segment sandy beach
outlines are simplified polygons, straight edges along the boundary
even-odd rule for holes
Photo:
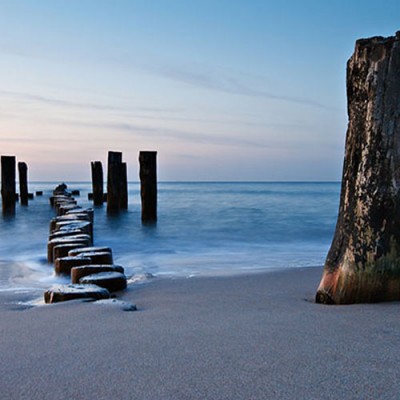
[[[138,311],[132,312],[76,301],[55,305],[28,308],[12,303],[19,296],[2,295],[0,309],[0,377],[0,398],[9,399],[231,399],[397,399],[400,388],[398,377],[400,367],[399,348],[400,336],[399,303],[331,307],[315,304],[312,300],[321,275],[321,268],[304,268],[274,272],[227,277],[178,279],[154,278],[150,284],[134,285],[118,298],[136,303]]]

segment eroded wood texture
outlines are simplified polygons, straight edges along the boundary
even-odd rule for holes
[[[354,52],[347,65],[348,124],[339,213],[334,239],[327,257],[323,274],[316,296],[316,301],[321,303],[338,304],[400,300],[400,92],[400,32],[396,36],[387,38],[379,37],[357,40]]]

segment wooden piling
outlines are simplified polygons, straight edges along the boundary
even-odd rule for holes
[[[142,222],[156,222],[157,218],[157,173],[156,160],[157,152],[153,151],[141,151],[139,154],[140,172],[141,192],[142,214]]]
[[[71,275],[71,269],[75,267],[91,264],[91,259],[87,257],[80,257],[78,256],[74,257],[66,256],[68,257],[57,258],[55,261],[55,271],[56,275]]]
[[[112,264],[108,264],[102,265],[95,264],[93,265],[84,265],[71,268],[71,281],[73,285],[79,283],[80,279],[86,276],[104,272],[117,272],[124,273],[124,268],[121,266]]]
[[[118,213],[120,210],[120,203],[121,181],[121,175],[120,177],[122,158],[122,153],[109,151],[108,154],[108,164],[107,187],[107,191],[108,195],[107,200],[107,213]]]
[[[91,164],[92,186],[93,199],[94,205],[98,206],[103,204],[103,169],[101,161],[92,161]]]
[[[399,71],[400,61],[400,31],[394,37],[375,37],[357,40],[354,53],[347,63],[347,106],[349,119],[346,141],[339,211],[334,237],[327,257],[321,281],[316,294],[316,302],[327,304],[346,304],[400,300],[400,221],[399,172],[400,168],[399,147],[400,130],[399,117],[400,77]]]
[[[46,303],[70,300],[77,298],[96,298],[103,295],[99,292],[100,287],[108,287],[113,291],[124,290],[127,286],[127,280],[122,267],[113,264],[112,250],[108,247],[93,247],[92,239],[93,233],[93,208],[84,209],[71,203],[73,198],[66,197],[62,191],[55,190],[51,203],[57,210],[57,216],[51,221],[50,234],[48,244],[48,262],[55,262],[55,271],[57,275],[62,274],[70,275],[73,270],[80,269],[84,285],[73,284],[67,285],[59,285],[45,292],[44,297]],[[109,165],[122,166],[121,161]],[[99,286],[90,285],[91,280]],[[109,296],[109,292],[105,289],[105,293]],[[79,207],[75,209],[68,209],[71,207]],[[74,281],[74,273],[71,280]],[[133,305],[132,310],[137,308]],[[94,267],[89,270],[89,266]]]
[[[91,264],[113,265],[113,257],[111,253],[107,251],[102,252],[92,251],[94,252],[90,252],[78,253],[83,257],[87,257],[91,259]],[[80,246],[78,247],[82,247],[84,246]]]
[[[26,163],[24,162],[18,162],[19,182],[20,197],[20,201],[21,205],[28,205],[28,191],[27,172],[28,168]]]
[[[1,156],[1,184],[2,206],[3,214],[15,214],[15,205],[16,193],[15,186],[16,164],[16,160],[15,156]]]
[[[127,164],[124,162],[120,164],[120,207],[123,211],[128,209],[128,193],[127,172]]]
[[[76,242],[61,244],[54,246],[53,251],[53,258],[52,262],[55,262],[58,258],[62,258],[68,256],[68,251],[74,249],[74,248],[85,247],[87,242],[83,242],[83,243],[76,241],[78,242]]]

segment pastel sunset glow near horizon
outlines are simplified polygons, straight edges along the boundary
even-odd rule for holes
[[[101,160],[105,169],[108,151],[122,151],[130,182],[138,179],[138,154],[141,149],[158,151],[158,179],[162,181],[337,181],[341,179],[347,121],[346,102],[346,63],[353,51],[356,39],[374,36],[392,36],[399,29],[400,2],[389,0],[383,5],[375,1],[288,1],[284,2],[219,0],[189,1],[165,0],[144,1],[58,0],[0,0],[0,155],[14,155],[29,166],[29,180],[90,181],[90,161]]]

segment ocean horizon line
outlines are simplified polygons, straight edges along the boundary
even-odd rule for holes
[[[237,181],[233,180],[198,180],[200,181],[195,180],[191,181],[187,180],[159,180],[158,183],[179,184],[183,184],[187,183],[194,184],[192,183],[205,184],[235,184],[233,183],[242,184],[306,184],[334,184],[341,183],[341,181],[331,180],[289,180],[248,180],[250,181],[240,180]],[[43,183],[47,184],[52,183],[59,183],[64,182],[72,184],[88,184],[93,183],[89,180],[84,180],[80,181],[76,180],[32,180],[27,183],[38,184]],[[133,184],[140,184],[140,181],[128,181],[128,183]],[[107,180],[102,183],[107,183]],[[19,182],[18,180],[15,182]]]

